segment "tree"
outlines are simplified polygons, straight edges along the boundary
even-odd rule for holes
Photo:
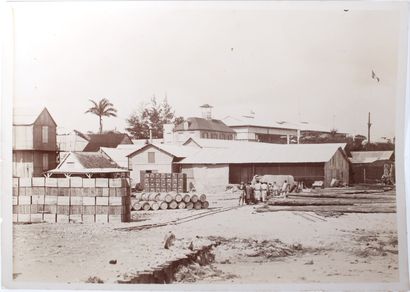
[[[99,118],[99,133],[101,134],[103,129],[102,120],[103,117],[112,117],[110,116],[116,117],[117,110],[115,109],[113,105],[108,99],[104,98],[98,102],[98,103],[93,100],[89,99],[93,104],[94,105],[85,112],[86,113],[91,113],[97,115]]]
[[[176,117],[175,112],[169,104],[166,97],[162,102],[158,104],[156,97],[152,96],[149,103],[144,102],[140,104],[138,110],[131,115],[127,120],[128,127],[126,129],[134,138],[139,139],[148,139],[150,136],[150,128],[151,130],[153,138],[163,138],[163,128],[164,124],[172,123],[176,124],[180,123],[184,121],[183,117]]]

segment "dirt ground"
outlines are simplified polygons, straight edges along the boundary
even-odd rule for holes
[[[91,224],[46,224],[14,225],[14,281],[41,281],[66,283],[89,282],[115,283],[142,271],[152,269],[168,261],[183,257],[189,252],[190,241],[215,242],[219,244],[213,251],[215,261],[205,266],[194,264],[180,268],[176,275],[176,280],[183,283],[250,283],[365,282],[389,282],[398,281],[398,263],[396,213],[363,214],[351,213],[333,217],[325,217],[311,212],[287,211],[257,213],[253,205],[238,207],[237,194],[222,194],[209,195],[210,208],[205,210],[176,210],[132,212],[134,222],[129,223]],[[164,237],[171,230],[177,239],[175,246],[167,250],[162,247]]]

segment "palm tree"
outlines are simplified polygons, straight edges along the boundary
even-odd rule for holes
[[[105,97],[104,99],[101,99],[98,103],[90,99],[90,100],[93,104],[94,105],[85,112],[86,113],[91,113],[97,115],[99,118],[99,132],[101,135],[103,129],[102,124],[102,118],[104,117],[108,117],[112,116],[114,117],[118,116],[116,114],[117,110],[114,108],[112,103],[108,101]]]

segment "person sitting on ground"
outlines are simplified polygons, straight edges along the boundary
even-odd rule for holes
[[[239,205],[244,205],[245,201],[245,186],[244,182],[241,182],[241,183],[238,188],[240,192],[239,199]]]

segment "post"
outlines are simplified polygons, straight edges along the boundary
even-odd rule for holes
[[[370,129],[372,124],[371,123],[371,114],[369,111],[368,116],[368,144],[370,144]]]
[[[298,129],[297,132],[297,144],[300,144],[300,129]]]
[[[290,137],[288,133],[286,136],[287,140],[287,144],[290,144]]]
[[[152,129],[150,126],[149,131],[149,138],[150,136],[149,140],[152,145]]]

